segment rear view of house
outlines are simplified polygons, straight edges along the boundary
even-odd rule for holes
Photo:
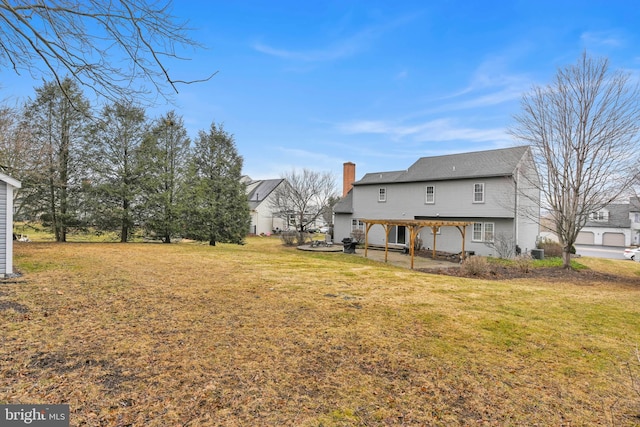
[[[363,219],[454,221],[473,222],[466,231],[465,249],[479,254],[497,256],[496,246],[506,244],[515,249],[516,245],[523,251],[534,248],[539,231],[540,199],[538,175],[529,146],[420,158],[406,170],[385,172],[368,173],[355,183],[355,165],[351,163],[345,164],[345,172],[354,174],[352,178],[345,176],[344,183],[351,183],[352,188],[345,187],[345,196],[334,208],[334,239],[338,241],[351,235],[354,230],[364,230]],[[456,253],[460,251],[461,233],[454,227],[442,227],[436,231],[437,250]],[[406,227],[398,226],[391,229],[388,243],[402,245],[410,242]],[[373,226],[368,236],[370,244],[384,244],[386,236],[382,226]],[[425,248],[429,248],[434,237],[431,229],[426,228],[421,231],[420,237]]]

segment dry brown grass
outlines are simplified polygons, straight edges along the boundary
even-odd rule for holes
[[[0,403],[70,403],[72,426],[230,426],[537,425],[639,425],[640,397],[633,392],[632,377],[638,374],[637,365],[629,365],[640,338],[640,288],[606,283],[538,283],[528,279],[495,282],[413,272],[350,255],[309,253],[283,247],[277,238],[251,238],[246,245],[153,244],[31,243],[16,246],[16,264],[25,274],[17,283],[0,284],[0,320],[2,327],[0,362]],[[640,264],[620,261],[611,268],[638,275]]]

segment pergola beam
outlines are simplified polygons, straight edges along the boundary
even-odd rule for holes
[[[434,260],[436,256],[436,237],[437,229],[441,227],[455,227],[460,231],[462,239],[462,245],[461,258],[465,259],[465,244],[466,226],[473,224],[473,222],[462,221],[426,220],[406,220],[384,219],[359,219],[359,221],[365,224],[365,257],[367,257],[368,243],[368,235],[370,230],[373,225],[378,224],[384,228],[385,232],[385,262],[387,262],[388,250],[389,234],[393,226],[403,226],[409,229],[410,233],[409,251],[411,258],[411,269],[414,269],[415,241],[421,229],[425,227],[431,227],[433,234],[433,245],[432,256]]]

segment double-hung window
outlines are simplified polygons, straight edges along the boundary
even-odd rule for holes
[[[483,239],[483,232],[482,234],[483,228],[482,223],[474,223],[473,225],[473,229],[472,240],[475,241],[482,241]]]
[[[357,219],[352,219],[351,231],[355,231],[357,230],[364,231],[365,227],[365,224],[359,220]]]
[[[379,188],[378,199],[379,202],[386,202],[387,198],[387,193],[386,188]]]
[[[493,242],[495,238],[495,223],[485,223],[477,222],[473,224],[472,241],[479,242]]]
[[[484,241],[489,242],[493,242],[494,240],[494,223],[484,223]]]
[[[473,203],[484,203],[485,199],[484,197],[485,189],[484,183],[475,183],[473,187]]]
[[[435,186],[431,185],[427,185],[425,191],[425,203],[430,204],[434,204],[435,202]]]

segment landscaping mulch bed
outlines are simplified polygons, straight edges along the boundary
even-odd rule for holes
[[[606,282],[619,284],[640,285],[640,278],[632,278],[628,276],[621,276],[603,273],[588,269],[580,270],[566,269],[559,267],[549,267],[533,268],[526,272],[516,267],[494,266],[488,273],[480,275],[473,275],[467,274],[463,268],[431,268],[417,269],[417,271],[433,274],[438,274],[459,277],[476,278],[494,280],[504,280],[524,278],[532,278],[543,281],[560,281],[573,283],[581,285],[587,285]]]

